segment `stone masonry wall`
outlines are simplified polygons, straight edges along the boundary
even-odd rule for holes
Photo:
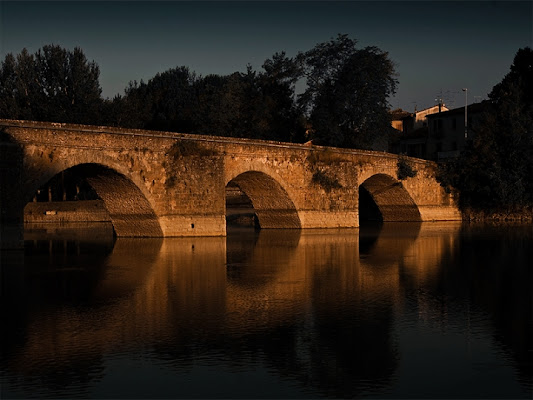
[[[272,227],[332,228],[358,226],[358,187],[373,175],[385,175],[419,208],[421,220],[460,219],[453,199],[441,188],[435,178],[435,164],[426,161],[410,159],[418,173],[416,177],[397,182],[397,156],[386,153],[330,148],[253,140],[92,126],[24,121],[0,120],[0,127],[10,140],[22,149],[23,163],[17,191],[2,182],[2,214],[5,222],[14,209],[22,209],[37,189],[63,170],[80,165],[84,166],[87,178],[99,183],[100,197],[105,200],[113,220],[121,222],[121,236],[208,236],[225,235],[225,187],[231,180],[246,187],[261,219]],[[137,225],[128,232],[128,221],[138,221]]]
[[[89,200],[87,201],[73,201],[51,202],[32,202],[27,204],[24,209],[24,223],[50,223],[73,222],[110,222],[111,218],[102,200]]]

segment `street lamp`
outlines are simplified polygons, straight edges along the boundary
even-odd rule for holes
[[[467,123],[467,93],[468,89],[466,88],[464,88],[461,90],[465,92],[465,123],[464,121],[465,129],[465,141],[467,138],[467,134],[468,130]]]

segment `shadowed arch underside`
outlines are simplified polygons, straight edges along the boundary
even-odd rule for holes
[[[130,180],[126,177],[113,170],[103,166],[95,164],[86,164],[71,168],[76,173],[85,178],[103,201],[111,219],[116,235],[120,237],[162,237],[163,235],[158,219],[150,204],[139,188]]]
[[[300,220],[295,206],[287,193],[279,183],[269,176],[261,172],[254,171],[250,171],[241,174],[232,180],[249,198],[252,203],[260,225],[261,229],[278,228],[296,229],[301,228]]]
[[[421,216],[417,206],[403,185],[390,176],[382,174],[378,174],[369,178],[361,185],[370,195],[381,213],[382,220],[386,222],[413,221],[421,221]]]

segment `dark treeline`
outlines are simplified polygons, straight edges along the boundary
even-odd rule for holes
[[[108,116],[109,124],[118,126],[188,133],[198,133],[223,136],[243,137],[284,141],[303,141],[305,127],[297,106],[293,100],[294,82],[282,76],[282,62],[288,62],[284,54],[274,56],[277,61],[272,61],[276,70],[261,72],[253,71],[250,66],[245,73],[236,72],[228,76],[208,75],[204,77],[198,76],[185,67],[178,67],[158,74],[146,83],[131,82],[124,96],[117,96],[110,103],[113,111]]]
[[[31,55],[25,48],[19,55],[8,54],[0,66],[0,118],[107,125],[133,128],[296,142],[313,139],[320,144],[347,147],[371,148],[373,144],[383,141],[390,129],[388,113],[388,97],[395,93],[396,85],[394,66],[387,53],[375,47],[357,48],[357,42],[346,35],[338,36],[292,58],[281,52],[266,60],[258,72],[248,65],[246,71],[225,75],[199,76],[184,65],[159,73],[147,82],[130,82],[123,94],[110,99],[102,99],[99,81],[99,68],[94,61],[89,62],[79,47],[71,51],[49,44]],[[302,82],[304,88],[300,94],[296,94],[296,82]]]
[[[509,73],[492,90],[489,95],[488,108],[474,138],[469,142],[458,158],[446,164],[442,164],[440,177],[442,184],[459,193],[460,207],[466,212],[472,211],[474,215],[495,213],[518,214],[533,216],[533,50],[527,47],[517,51]]]
[[[104,104],[101,95],[101,88],[98,80],[99,76],[99,69],[95,62],[88,62],[82,50],[77,48],[72,51],[65,50],[58,46],[49,45],[38,50],[35,54],[31,54],[25,49],[18,55],[7,54],[0,67],[0,117],[5,118],[60,122],[85,123],[100,122]]]

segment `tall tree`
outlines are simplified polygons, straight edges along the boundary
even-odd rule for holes
[[[533,97],[531,90],[533,79],[533,51],[528,47],[518,50],[508,74],[494,87],[489,96],[488,108],[484,115],[484,120],[473,139],[455,162],[444,166],[441,178],[444,184],[452,186],[459,192],[460,204],[465,209],[497,211],[514,211],[533,206]]]
[[[273,140],[296,142],[300,142],[304,140],[305,127],[302,110],[295,101],[295,86],[297,82],[303,75],[303,70],[301,65],[296,59],[288,58],[284,52],[273,54],[272,59],[267,59],[262,66],[264,72],[259,75],[259,84],[262,96],[263,109],[263,115],[267,127],[266,138]]]
[[[298,58],[304,66],[307,89],[299,97],[299,103],[307,112],[315,137],[323,144],[345,147],[369,148],[389,132],[390,125],[388,117],[388,97],[395,93],[397,83],[394,65],[386,53],[375,47],[357,48],[357,41],[345,35],[340,35],[335,39],[318,44],[311,50],[299,54]]]
[[[187,67],[181,66],[157,74],[146,83],[130,82],[125,91],[124,97],[117,99],[119,116],[121,126],[158,130],[175,131],[189,133],[194,130],[194,110],[195,101],[193,85],[197,79],[195,72],[190,72]]]
[[[60,122],[85,123],[99,123],[102,104],[101,93],[101,88],[99,84],[99,68],[94,61],[89,62],[80,48],[75,48],[73,52],[54,45],[46,45],[32,55],[25,49],[15,58],[11,53],[6,56],[0,68],[0,115],[5,118],[44,120]]]
[[[302,138],[302,125],[299,117],[300,113],[295,104],[294,97],[294,83],[297,78],[291,77],[290,68],[292,61],[282,53],[274,55],[273,59],[265,61],[264,71],[255,71],[249,64],[245,73],[237,72],[227,76],[209,75],[204,78],[200,78],[195,82],[196,96],[196,133],[204,133],[225,136],[242,137],[283,141],[297,141]]]

